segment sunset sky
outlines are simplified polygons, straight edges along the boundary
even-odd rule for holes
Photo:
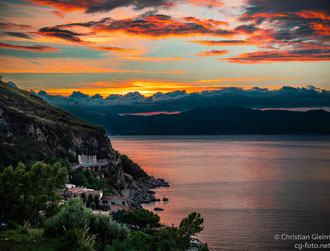
[[[124,94],[137,91],[146,96],[185,89],[187,93],[218,89],[233,86],[248,89],[254,87],[277,89],[283,86],[303,87],[311,85],[320,88],[329,90],[330,28],[329,0],[151,0],[1,0],[0,5],[1,12],[0,29],[1,40],[0,47],[0,72],[7,81],[12,81],[22,88],[46,91],[50,94],[59,94],[66,96],[78,90],[89,95],[100,94],[104,97],[114,94]]]

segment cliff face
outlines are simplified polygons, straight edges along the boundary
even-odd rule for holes
[[[54,107],[34,94],[19,89],[0,80],[0,169],[10,165],[14,165],[19,161],[26,163],[38,161],[47,161],[53,158],[61,158],[65,159],[73,166],[83,163],[106,162],[108,163],[103,169],[96,172],[96,175],[103,178],[106,183],[110,180],[112,185],[120,195],[124,195],[128,198],[130,206],[136,208],[141,207],[141,203],[155,201],[155,196],[149,189],[161,186],[168,185],[164,180],[151,177],[145,174],[144,180],[133,174],[133,179],[129,183],[125,178],[125,170],[132,173],[132,167],[127,167],[124,169],[120,154],[113,149],[104,129],[100,127],[87,123],[76,118],[64,111]]]
[[[14,160],[26,162],[33,161],[44,161],[53,158],[63,158],[74,164],[79,162],[78,156],[96,156],[96,160],[112,160],[118,157],[112,147],[110,141],[103,128],[84,122],[72,116],[68,113],[54,107],[34,94],[16,88],[4,82],[0,81],[0,150],[1,156],[0,161],[0,165],[7,165]]]

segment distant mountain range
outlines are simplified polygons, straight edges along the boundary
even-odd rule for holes
[[[312,110],[303,112],[282,110],[260,110],[238,107],[212,107],[208,108],[203,108],[195,109],[177,114],[168,115],[164,114],[150,116],[122,115],[104,115],[100,122],[111,134],[128,135],[200,135],[226,134],[330,134],[330,113],[323,110]]]

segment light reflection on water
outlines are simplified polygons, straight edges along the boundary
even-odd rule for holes
[[[318,136],[130,136],[128,137],[111,137],[112,145],[122,153],[128,155],[150,174],[163,178],[170,182],[171,187],[157,189],[157,197],[161,198],[165,197],[169,198],[169,202],[158,202],[144,206],[151,210],[155,207],[165,208],[163,212],[156,212],[160,215],[162,223],[179,225],[179,220],[192,211],[199,211],[205,219],[205,229],[200,236],[201,240],[206,241],[213,250],[276,250],[293,247],[293,243],[288,241],[274,241],[274,234],[281,233],[330,233],[330,137]]]

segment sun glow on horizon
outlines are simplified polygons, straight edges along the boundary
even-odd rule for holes
[[[92,96],[98,94],[105,98],[112,94],[117,95],[125,95],[129,93],[137,92],[146,97],[150,97],[157,93],[163,93],[163,94],[172,92],[177,91],[184,91],[187,93],[199,93],[203,91],[211,91],[220,90],[223,88],[229,88],[231,87],[236,88],[240,88],[246,90],[250,89],[254,87],[253,85],[220,85],[198,86],[176,85],[172,86],[170,85],[160,86],[162,87],[153,86],[149,87],[141,86],[122,88],[123,87],[103,88],[79,88],[57,89],[34,89],[35,92],[44,91],[48,93],[46,94],[53,95],[60,95],[66,97],[70,96],[74,92],[80,92],[89,96]],[[273,90],[280,89],[282,86],[271,86],[266,88],[269,90]]]

